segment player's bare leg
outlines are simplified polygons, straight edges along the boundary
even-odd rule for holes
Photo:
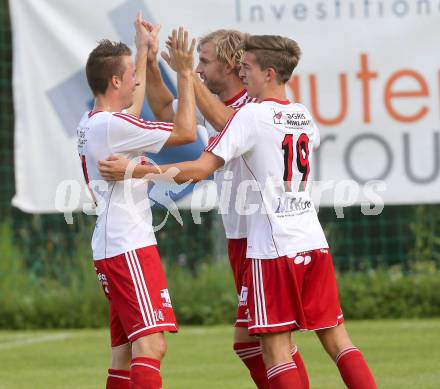
[[[343,323],[335,327],[316,331],[316,333],[324,348],[333,360],[335,360],[338,354],[345,349],[354,347]]]
[[[295,389],[302,388],[301,380],[296,365],[292,360],[291,351],[291,334],[289,330],[285,332],[265,334],[261,334],[260,340],[269,383],[269,389]]]
[[[112,347],[110,367],[108,371],[108,375],[106,385],[106,389],[130,389],[130,364],[132,357],[131,351],[131,347],[130,342],[116,347]]]
[[[343,323],[335,327],[317,331],[316,332],[324,348],[337,365],[343,379],[348,388],[353,389],[376,389],[377,387],[370,370],[361,353],[353,344]]]
[[[259,345],[259,340],[256,336],[249,336],[247,327],[236,327],[234,333],[234,343],[253,343],[257,342]]]
[[[132,352],[133,358],[145,356],[151,358],[161,360],[165,355],[167,348],[165,337],[162,332],[157,332],[159,333],[154,333],[147,336],[142,337],[133,342],[132,347]]]
[[[160,362],[165,355],[167,347],[164,335],[165,334],[161,333],[154,333],[140,338],[134,341],[132,345],[132,356],[130,376],[131,382],[130,389],[158,389],[162,388],[162,381],[160,373]]]
[[[110,365],[112,369],[126,370],[130,370],[130,364],[132,357],[131,348],[131,344],[127,343],[116,347],[112,347],[111,356],[111,361]]]

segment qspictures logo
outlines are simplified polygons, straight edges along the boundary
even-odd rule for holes
[[[340,0],[318,1],[291,1],[235,0],[235,20],[240,23],[247,22],[258,24],[258,23],[275,22],[291,22],[311,21],[366,20],[389,18],[389,17],[400,19],[410,16],[440,16],[440,0]]]

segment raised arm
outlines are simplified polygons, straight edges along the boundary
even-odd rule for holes
[[[175,146],[188,143],[193,142],[197,139],[196,126],[196,121],[195,110],[196,112],[194,91],[192,78],[193,58],[193,54],[196,42],[194,38],[189,48],[188,33],[181,26],[178,32],[173,29],[171,42],[168,48],[169,51],[170,61],[177,73],[178,99],[178,104],[176,113],[174,119],[174,127],[171,135],[165,145],[168,146]]]
[[[134,24],[136,33],[135,37],[136,51],[136,79],[138,80],[139,84],[134,93],[133,104],[127,111],[131,114],[139,117],[141,113],[143,104],[145,99],[145,91],[146,79],[145,77],[147,65],[147,57],[148,49],[149,33],[143,25],[143,17],[142,12],[139,12]]]
[[[161,74],[157,59],[157,55],[159,47],[158,34],[161,26],[157,24],[153,25],[144,21],[144,27],[150,31],[150,36],[147,60],[146,83],[146,95],[150,107],[157,120],[166,121],[170,122],[174,120],[174,112],[172,107],[172,103],[175,98],[164,82]]]
[[[194,88],[196,99],[196,105],[203,116],[218,132],[222,131],[230,117],[232,116],[235,111],[231,108],[226,106],[211,92],[209,90],[200,79],[197,74],[193,71],[192,75],[193,75]],[[170,66],[174,71],[174,64],[170,62],[170,57],[166,52],[162,52],[162,57]],[[169,37],[166,43],[167,47],[169,47],[172,37]]]
[[[193,73],[193,80],[196,99],[196,104],[198,108],[207,121],[218,131],[222,131],[230,117],[236,112],[231,108],[224,105],[217,97],[213,95],[200,79],[196,73]]]

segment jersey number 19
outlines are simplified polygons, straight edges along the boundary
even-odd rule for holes
[[[302,175],[301,181],[299,185],[299,193],[305,190],[310,170],[309,159],[309,137],[303,132],[298,138],[296,145],[296,166],[298,170]],[[292,190],[292,178],[294,166],[293,167],[294,149],[294,142],[292,134],[286,134],[282,143],[282,148],[284,152],[284,173],[283,178],[285,185],[286,191],[291,192]]]

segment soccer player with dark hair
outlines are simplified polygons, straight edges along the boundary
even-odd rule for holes
[[[324,348],[335,362],[346,385],[351,389],[376,389],[375,381],[361,353],[353,344],[345,328],[339,301],[335,274],[329,248],[308,190],[313,151],[320,144],[319,132],[308,110],[303,105],[287,101],[285,86],[298,62],[301,52],[296,42],[287,37],[267,36],[248,36],[243,44],[245,52],[240,74],[250,96],[257,98],[259,103],[249,103],[237,112],[216,140],[210,144],[198,160],[156,167],[136,165],[134,177],[167,172],[171,168],[180,170],[174,179],[179,182],[203,180],[234,158],[242,159],[242,179],[248,181],[252,189],[245,201],[257,210],[247,217],[247,258],[243,285],[247,290],[247,304],[249,311],[249,334],[260,336],[270,389],[302,388],[301,382],[296,365],[290,357],[291,332],[297,330],[311,330],[316,332]],[[121,160],[103,162],[103,177],[121,177],[129,161]]]
[[[114,152],[129,158],[134,158],[142,155],[146,152],[157,153],[165,146],[175,146],[190,143],[196,139],[195,100],[192,78],[193,56],[195,41],[189,47],[182,30],[170,50],[171,59],[181,51],[177,73],[179,101],[174,122],[158,122],[142,120],[139,116],[145,96],[147,55],[151,39],[151,33],[139,13],[136,23],[136,66],[131,57],[131,51],[125,44],[102,40],[89,56],[86,67],[87,80],[96,100],[93,110],[84,114],[78,126],[78,147],[85,179],[95,200],[98,217],[92,240],[94,266],[110,305],[110,328],[112,355],[106,389],[161,389],[160,362],[167,350],[163,331],[176,332],[177,326],[164,273],[156,245],[149,202],[146,198],[148,189],[146,181],[133,179],[123,182],[104,182],[97,167],[97,161]],[[160,26],[152,26],[156,32]]]

